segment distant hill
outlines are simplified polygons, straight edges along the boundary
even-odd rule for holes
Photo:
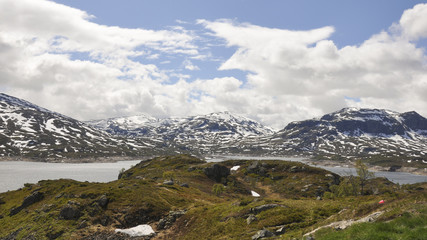
[[[346,157],[387,156],[412,158],[414,159],[427,157],[427,119],[415,112],[399,113],[387,110],[379,109],[374,109],[344,108],[344,109],[325,115],[320,118],[290,123],[283,129],[274,134],[269,140],[270,144],[275,147],[279,146],[286,151],[308,153],[318,155],[337,155]]]
[[[89,125],[58,113],[47,110],[31,103],[5,94],[0,94],[0,156],[13,156],[43,158],[55,158],[60,159],[64,157],[78,158],[87,157],[110,156],[123,156],[140,154],[140,152],[151,151],[154,145],[149,142],[145,142],[122,138],[112,136]]]

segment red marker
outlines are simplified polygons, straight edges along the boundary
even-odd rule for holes
[[[384,204],[384,202],[386,201],[383,200],[379,201],[379,204]]]

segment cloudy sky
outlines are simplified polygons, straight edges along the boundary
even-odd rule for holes
[[[384,108],[401,112],[414,110],[427,117],[427,4],[421,1],[378,0],[348,1],[337,0],[331,1],[306,0],[302,1],[220,0],[211,1],[189,0],[128,0],[124,1],[102,0],[0,0],[0,91],[32,102],[44,107],[81,120],[144,114],[159,117],[196,115],[220,111],[228,111],[251,118],[278,129],[291,121],[316,117],[346,107]]]

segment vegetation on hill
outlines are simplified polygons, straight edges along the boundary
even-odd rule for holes
[[[160,157],[143,161],[127,171],[120,171],[118,180],[107,183],[90,183],[63,179],[41,181],[36,184],[26,184],[25,188],[0,194],[0,239],[134,239],[123,233],[116,233],[115,229],[131,228],[143,224],[149,224],[156,232],[152,239],[260,239],[265,236],[275,239],[301,239],[305,235],[320,227],[340,221],[356,220],[374,213],[379,212],[375,223],[360,223],[341,230],[334,228],[323,228],[308,235],[317,239],[353,239],[421,239],[426,235],[426,213],[427,183],[399,186],[383,178],[365,179],[362,192],[360,184],[351,184],[361,180],[356,178],[341,177],[328,171],[296,162],[233,160],[217,163],[209,163],[188,155],[177,155]],[[254,197],[253,192],[257,193],[261,197]],[[370,231],[360,231],[361,227]]]

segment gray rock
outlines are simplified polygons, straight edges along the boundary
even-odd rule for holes
[[[321,196],[317,196],[316,200],[322,200],[322,197]]]
[[[189,185],[187,183],[183,183],[179,186],[189,188]]]
[[[162,183],[165,185],[172,185],[175,183],[171,180],[166,180]]]
[[[259,231],[254,235],[252,236],[252,240],[256,240],[268,237],[270,237],[274,236],[274,234],[268,230],[266,229],[264,229]]]
[[[60,212],[59,218],[60,217],[62,219],[69,220],[74,219],[78,219],[80,216],[80,210],[75,206],[68,204],[64,206],[63,206]]]
[[[251,164],[251,165],[247,167],[247,172],[249,173],[253,173],[257,174],[261,176],[267,176],[267,171],[265,167],[257,161],[256,161]]]
[[[294,173],[298,171],[298,167],[296,166],[292,166],[289,171],[292,173]]]
[[[102,195],[98,200],[97,202],[100,207],[105,208],[106,208],[109,202],[109,200],[106,195]]]
[[[264,204],[266,205],[261,205],[254,208],[251,208],[251,212],[255,214],[257,214],[263,211],[265,211],[272,208],[278,207],[281,205],[275,204]]]
[[[285,226],[281,226],[275,231],[275,235],[281,235],[285,233]]]
[[[246,220],[247,224],[248,225],[252,223],[254,221],[258,220],[256,216],[254,214],[250,214]]]
[[[158,230],[166,229],[170,228],[177,219],[186,213],[187,212],[183,210],[179,210],[177,211],[170,211],[168,215],[165,217],[159,220],[157,227]]]

